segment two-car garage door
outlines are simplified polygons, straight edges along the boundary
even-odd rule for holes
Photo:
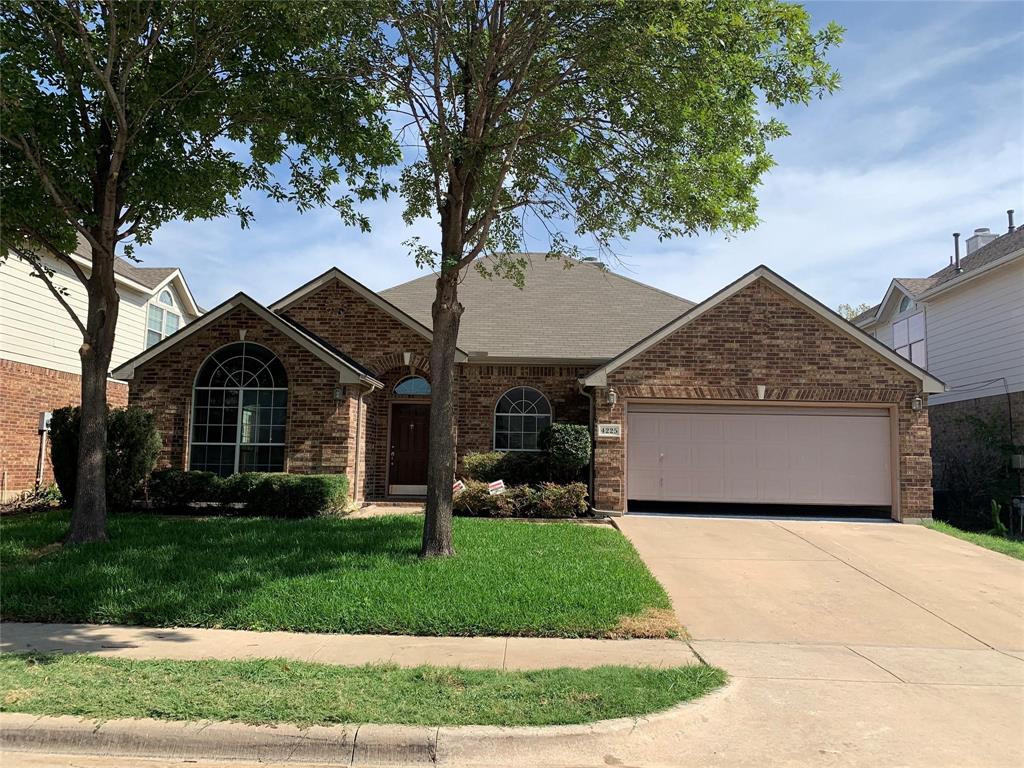
[[[892,479],[889,412],[885,409],[758,406],[689,406],[630,403],[628,409],[627,440],[627,496],[632,501],[892,507]]]

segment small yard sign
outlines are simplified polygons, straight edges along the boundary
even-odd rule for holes
[[[453,496],[456,496],[465,489],[465,484],[460,480],[454,480],[452,488],[453,492]]]
[[[488,485],[489,495],[495,495],[504,493],[505,489],[505,485],[503,480],[499,480],[489,483]]]
[[[603,424],[598,424],[597,431],[597,436],[600,438],[604,438],[619,439],[621,436],[621,424],[616,424],[607,423]]]

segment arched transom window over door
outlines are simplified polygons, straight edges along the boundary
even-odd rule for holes
[[[225,476],[238,472],[257,471],[284,471],[285,431],[287,416],[287,375],[281,362],[268,348],[248,342],[238,342],[222,347],[211,355],[200,368],[194,387],[190,458],[190,469],[209,471]]]
[[[538,449],[538,437],[540,432],[551,423],[551,406],[546,397],[539,391],[530,387],[516,387],[506,392],[499,400],[495,408],[494,423],[494,450],[523,451],[533,451]]]

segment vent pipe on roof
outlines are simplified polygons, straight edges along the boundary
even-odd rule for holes
[[[1008,221],[1008,227],[1007,234],[1015,232],[1014,219],[1014,209],[1007,209]]]
[[[955,271],[958,273],[962,272],[960,265],[960,247],[959,243],[960,233],[958,232],[953,233],[954,243],[954,261]]]

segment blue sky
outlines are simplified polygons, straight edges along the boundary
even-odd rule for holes
[[[977,226],[1005,232],[1007,208],[1016,208],[1018,224],[1024,219],[1024,2],[807,2],[816,26],[834,19],[847,28],[845,43],[830,58],[843,76],[842,90],[820,102],[781,111],[792,135],[771,147],[778,163],[760,188],[760,227],[732,238],[710,235],[665,242],[640,232],[623,245],[614,271],[698,301],[762,262],[830,305],[878,301],[892,276],[924,276],[948,263],[954,230],[968,235]],[[416,233],[428,244],[437,239],[435,225],[424,221],[411,230],[402,224],[399,199],[364,206],[374,227],[369,235],[344,226],[332,211],[299,212],[252,196],[256,223],[243,231],[235,220],[167,224],[137,255],[149,266],[179,265],[199,302],[209,308],[241,289],[262,301],[270,302],[333,265],[372,288],[379,290],[421,275],[401,242]]]

